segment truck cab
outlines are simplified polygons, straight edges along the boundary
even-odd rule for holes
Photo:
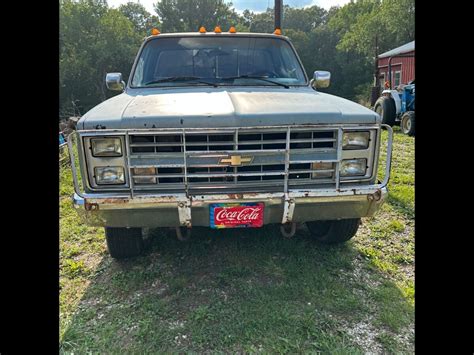
[[[174,227],[180,240],[190,238],[193,226],[216,228],[258,228],[268,224],[279,224],[282,234],[287,237],[294,236],[297,223],[305,223],[316,240],[322,243],[343,243],[355,235],[361,218],[373,215],[385,200],[390,171],[392,132],[376,112],[348,100],[320,92],[319,88],[329,86],[330,73],[318,70],[309,79],[290,39],[279,34],[236,33],[235,29],[224,33],[218,28],[210,32],[155,34],[144,39],[135,60],[127,84],[120,73],[108,73],[106,79],[107,88],[122,92],[101,103],[82,116],[68,141],[75,188],[73,203],[80,215],[90,225],[105,227],[108,250],[113,258],[123,258],[139,255],[143,250],[143,241],[151,228]],[[382,181],[377,180],[382,128],[388,129],[386,168]]]

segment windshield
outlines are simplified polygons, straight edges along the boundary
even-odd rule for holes
[[[204,85],[211,83],[215,85],[282,85],[306,85],[305,75],[292,47],[285,40],[274,38],[269,38],[226,36],[218,37],[214,36],[204,37],[179,37],[162,38],[149,41],[142,50],[135,69],[131,83],[131,87],[150,87],[173,86]]]

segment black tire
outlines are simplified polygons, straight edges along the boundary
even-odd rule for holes
[[[360,217],[355,219],[348,219],[328,221],[318,221],[306,222],[307,227],[312,235],[317,241],[325,244],[329,244],[342,243],[347,241],[351,239],[356,233],[358,229],[360,222]]]
[[[141,228],[127,228],[105,227],[105,232],[108,251],[112,258],[121,259],[137,256],[141,254],[144,248],[144,243]]]
[[[402,115],[400,126],[403,133],[408,135],[409,136],[414,136],[415,134],[415,112],[413,111],[407,111]]]
[[[374,107],[374,111],[380,115],[382,119],[382,123],[392,126],[395,124],[396,114],[396,110],[395,101],[391,97],[383,96],[376,101]]]

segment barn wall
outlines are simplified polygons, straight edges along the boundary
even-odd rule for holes
[[[411,81],[415,79],[415,57],[401,57],[397,58],[392,58],[392,70],[393,72],[401,70],[401,83],[406,84]],[[380,58],[378,62],[379,73],[385,73],[386,80],[388,80],[388,63],[389,57],[384,58]],[[416,52],[412,51],[404,54],[413,54]]]

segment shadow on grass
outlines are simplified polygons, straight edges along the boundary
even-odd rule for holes
[[[413,324],[413,308],[405,299],[395,284],[387,280],[380,271],[373,270],[350,242],[340,246],[320,246],[312,240],[305,227],[301,227],[293,239],[284,239],[275,225],[260,229],[222,230],[197,229],[188,243],[177,242],[173,230],[159,230],[151,237],[147,253],[143,257],[120,262],[104,257],[65,332],[61,344],[61,352],[189,352],[217,351],[232,352],[341,352],[362,353],[366,351],[407,351],[412,345],[412,339],[405,343],[399,342],[394,336]]]
[[[407,218],[414,219],[415,215],[415,211],[414,209],[413,202],[411,201],[407,201],[407,198],[402,197],[404,196],[399,196],[395,191],[395,193],[389,190],[390,191],[388,196],[387,201],[395,210],[401,213],[407,217]]]

